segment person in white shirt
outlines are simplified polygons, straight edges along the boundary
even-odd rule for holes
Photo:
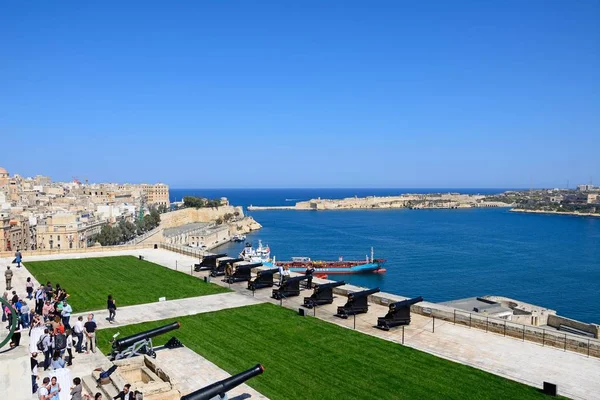
[[[41,400],[48,400],[52,397],[49,394],[48,387],[50,383],[50,378],[46,377],[43,380],[43,382],[38,391],[38,399]]]
[[[66,327],[64,328],[70,328],[70,316],[72,312],[72,307],[68,303],[66,299],[64,299],[63,302],[63,307],[61,313],[63,325]]]
[[[66,349],[68,353],[69,357],[68,361],[67,366],[71,366],[72,364],[73,357],[72,353],[73,343],[73,337],[71,329],[67,329],[65,333],[66,333]]]
[[[84,331],[83,322],[83,317],[79,316],[73,327],[73,333],[76,338],[77,338],[76,351],[78,353],[82,353],[83,335],[83,329]]]

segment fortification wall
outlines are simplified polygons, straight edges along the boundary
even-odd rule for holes
[[[599,338],[600,326],[595,324],[591,324],[585,323],[560,316],[556,315],[550,315],[548,318],[547,325],[554,327],[558,329],[561,325],[565,326],[593,334],[595,338]]]
[[[161,220],[160,227],[164,229],[176,227],[191,223],[202,222],[212,222],[228,213],[232,214],[239,213],[239,217],[243,217],[243,207],[225,206],[221,206],[214,208],[186,208],[163,214],[161,214]]]
[[[72,249],[35,250],[31,251],[22,251],[23,258],[26,260],[27,257],[32,256],[54,255],[59,254],[87,253],[94,252],[106,252],[117,251],[132,250],[152,248],[152,244],[137,244],[135,245],[102,246],[94,246],[86,248]],[[14,252],[0,252],[0,258],[9,257],[14,257]]]

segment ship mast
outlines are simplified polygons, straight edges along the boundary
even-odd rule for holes
[[[373,263],[374,259],[374,250],[372,246],[371,248],[371,263]]]

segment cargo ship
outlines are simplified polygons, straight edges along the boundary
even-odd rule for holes
[[[364,260],[344,260],[342,256],[336,261],[314,261],[307,257],[292,257],[291,261],[276,261],[275,258],[271,259],[269,246],[263,247],[262,243],[259,239],[259,244],[258,248],[254,248],[248,242],[240,254],[240,257],[249,262],[259,262],[268,267],[288,267],[291,272],[304,273],[309,266],[313,266],[315,275],[322,276],[332,274],[349,274],[372,273],[385,273],[386,269],[383,266],[386,260],[382,259],[375,259],[373,248],[371,248],[371,257],[366,256]]]

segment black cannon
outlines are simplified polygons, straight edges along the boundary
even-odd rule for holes
[[[383,317],[379,317],[377,323],[377,328],[379,328],[387,331],[391,328],[403,325],[409,325],[411,320],[410,311],[410,306],[424,300],[420,295],[419,297],[405,300],[389,304],[389,312]]]
[[[379,288],[375,288],[358,292],[349,293],[347,302],[344,306],[338,307],[337,312],[335,316],[346,319],[349,316],[368,312],[368,296],[375,293],[379,292],[381,290]]]
[[[222,259],[217,261],[217,265],[211,270],[210,275],[214,277],[226,275],[227,268],[233,271],[233,267],[235,263],[240,262],[245,260],[242,258],[228,258]]]
[[[152,342],[152,338],[166,333],[179,328],[181,324],[178,322],[173,322],[173,323],[138,333],[126,337],[121,339],[114,340],[112,343],[112,349],[111,360],[115,360],[132,357],[136,355],[146,354],[152,357],[156,357],[156,354],[153,348]]]
[[[300,282],[309,279],[309,276],[302,275],[302,276],[291,277],[283,280],[278,289],[273,289],[272,298],[279,300],[283,298],[298,296],[300,293]]]
[[[250,264],[245,264],[236,266],[235,271],[231,274],[227,275],[225,281],[231,284],[236,282],[249,281],[251,280],[251,273],[253,268],[261,267],[263,263],[252,263]]]
[[[253,281],[249,281],[248,285],[248,289],[254,291],[262,288],[273,287],[274,283],[273,276],[274,274],[279,272],[279,268],[275,268],[267,270],[259,270],[256,277]]]
[[[226,393],[236,387],[244,383],[248,380],[263,373],[265,368],[262,365],[258,364],[257,365],[247,370],[217,382],[191,393],[181,397],[180,400],[225,400],[228,398]]]
[[[199,264],[195,264],[194,267],[194,271],[199,272],[199,271],[212,270],[217,264],[217,259],[228,256],[224,253],[220,254],[218,254],[208,255],[204,256]]]
[[[333,288],[341,286],[345,284],[345,281],[339,282],[334,282],[323,284],[319,284],[314,287],[313,294],[309,297],[305,297],[303,306],[308,308],[312,308],[318,306],[327,304],[331,304],[333,301]]]

